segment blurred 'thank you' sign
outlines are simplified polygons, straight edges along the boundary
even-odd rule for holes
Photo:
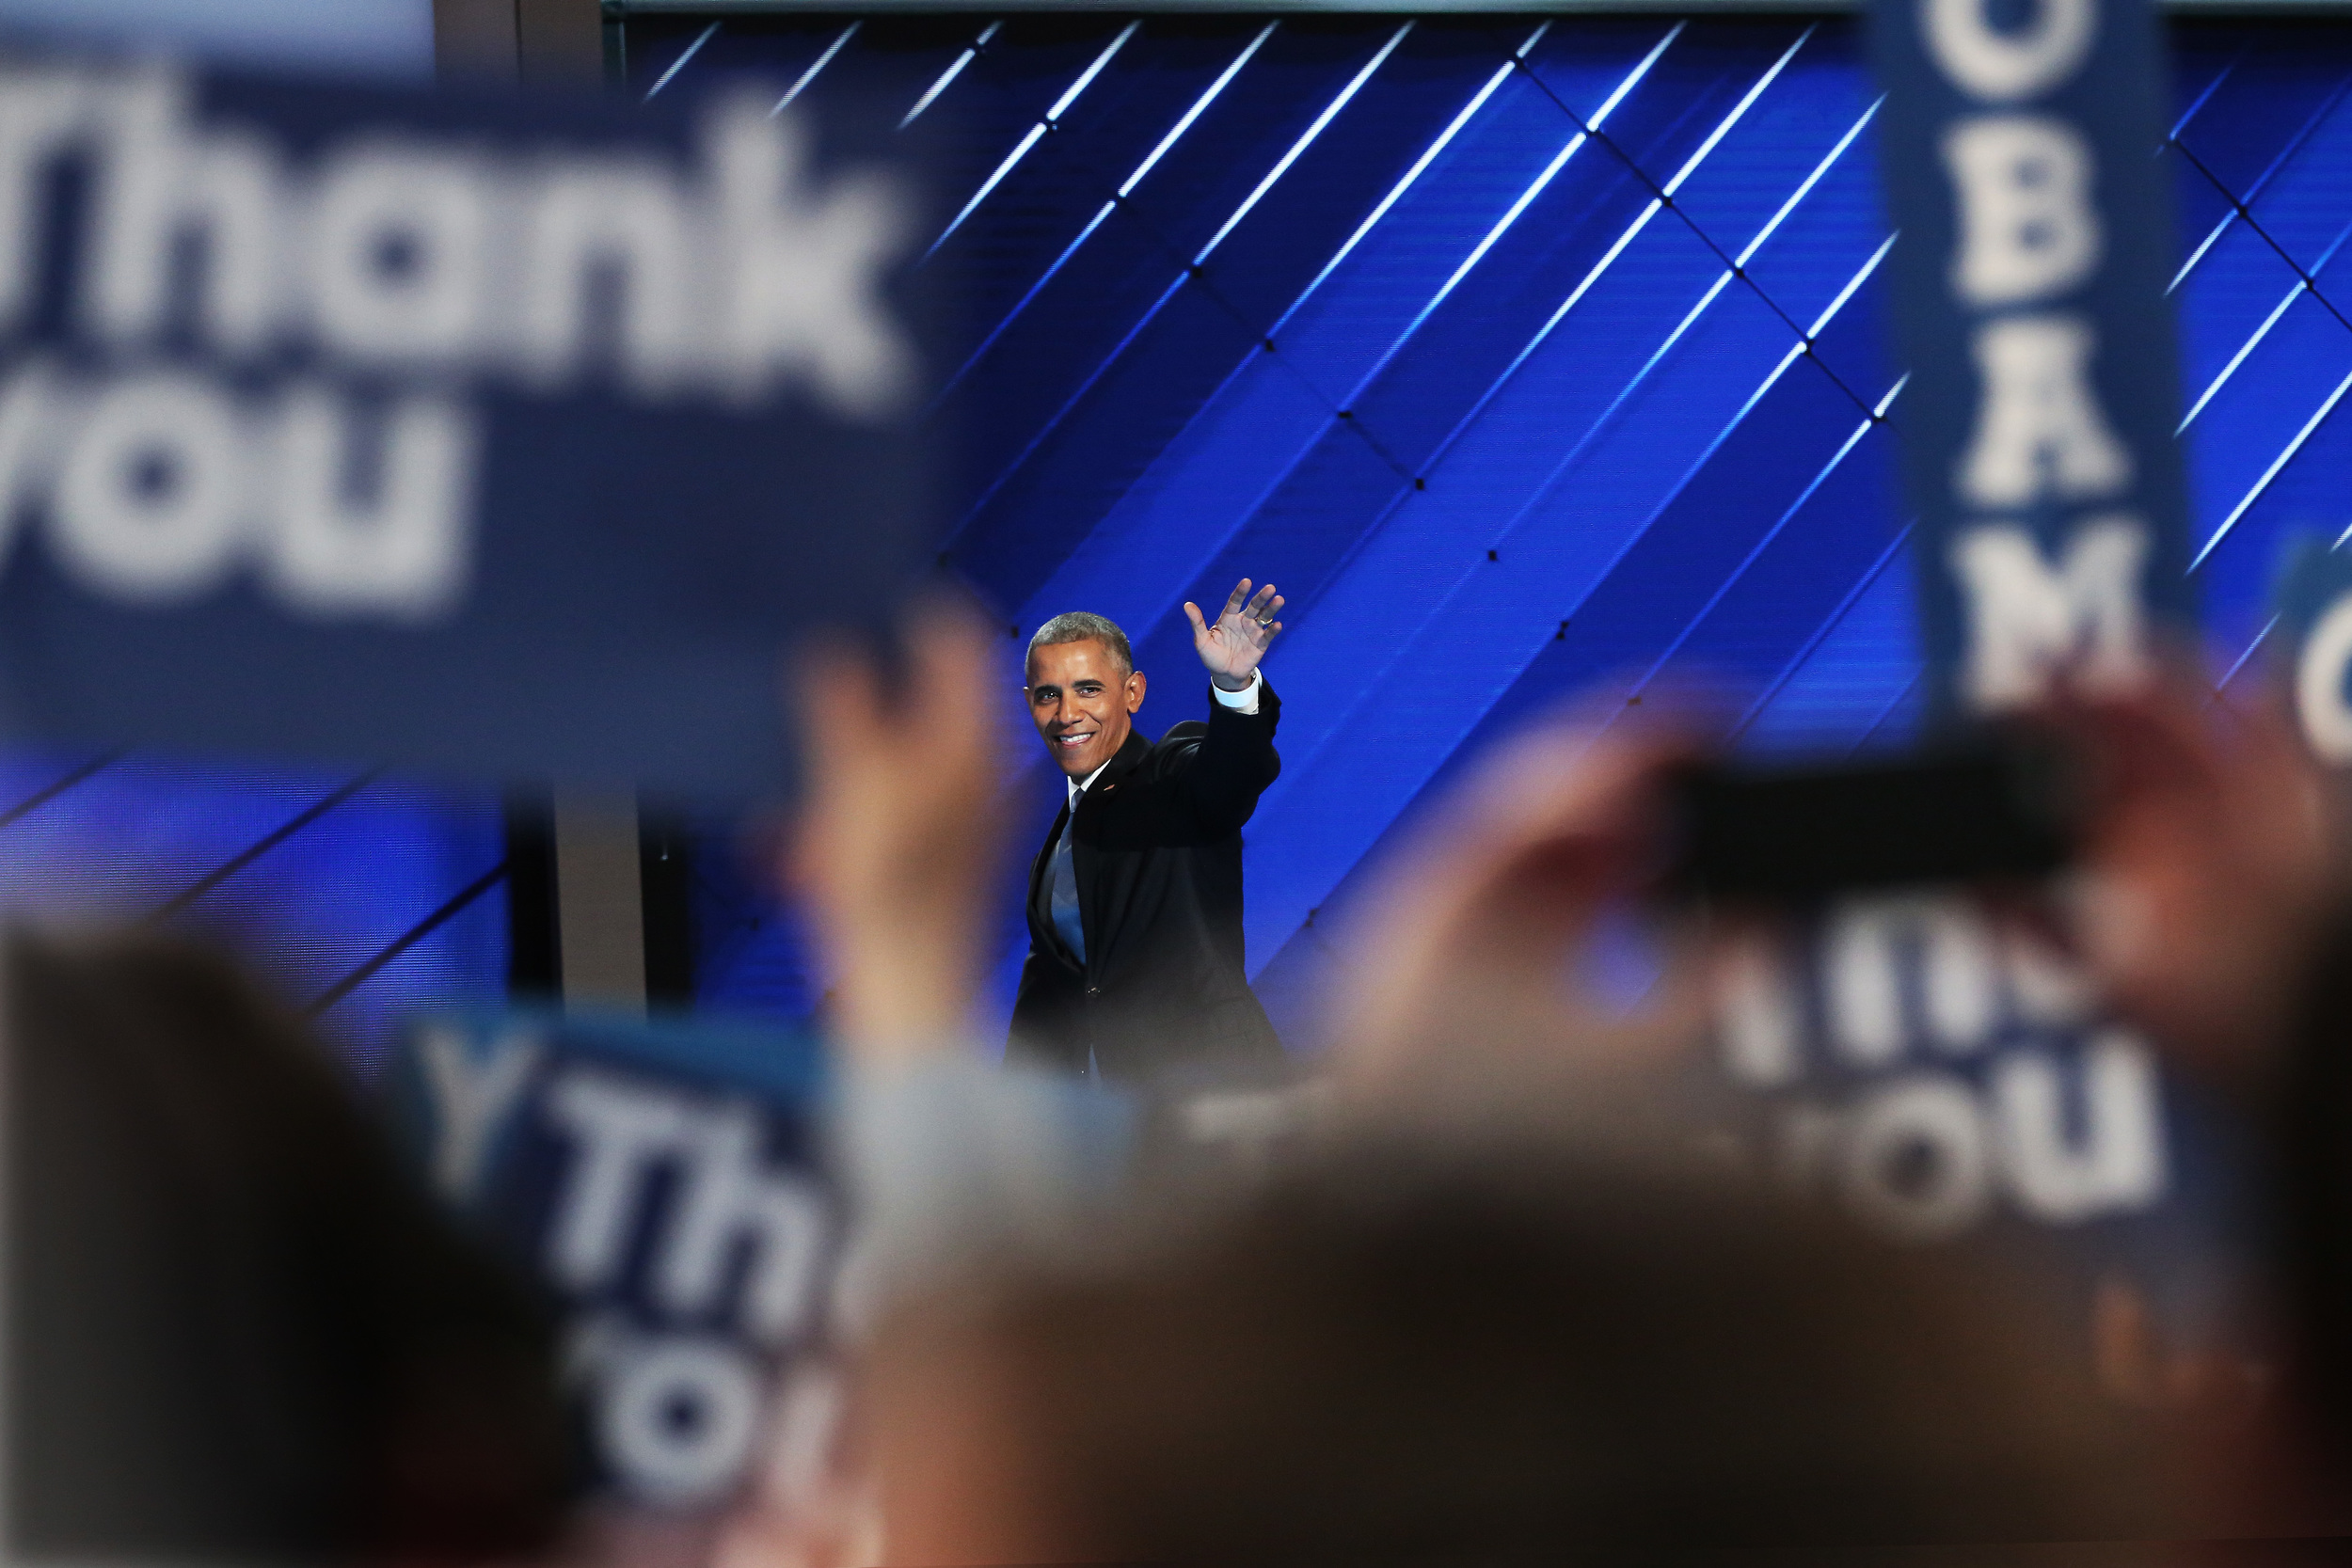
[[[923,494],[913,433],[924,376],[903,268],[922,218],[909,146],[737,96],[670,115],[590,102],[540,104],[22,60],[0,70],[0,721],[21,734],[351,757],[484,776],[573,776],[726,794],[779,787],[787,762],[777,701],[779,651],[810,625],[871,617],[923,553]]]
[[[442,1196],[545,1286],[565,1315],[565,1365],[596,1474],[609,1489],[642,1502],[680,1509],[725,1504],[753,1483],[782,1491],[765,1500],[800,1520],[824,1506],[840,1393],[833,1314],[843,1227],[838,1196],[819,1160],[823,1061],[813,1039],[766,1031],[488,1013],[436,1017],[419,1024],[386,1077],[394,1125]]]
[[[1914,380],[1902,434],[1909,487],[1917,511],[1924,628],[1937,706],[1946,714],[1999,712],[2033,701],[2061,665],[2094,682],[2130,680],[2144,671],[2154,628],[2190,622],[2185,499],[2173,428],[2178,416],[2174,337],[2164,270],[2172,252],[2160,164],[2159,96],[2165,91],[2150,0],[1874,0],[1871,22],[1878,70],[1888,97],[1883,159],[1898,244],[1899,335]]]

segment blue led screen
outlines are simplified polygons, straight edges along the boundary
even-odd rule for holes
[[[1579,694],[1607,713],[1667,686],[1705,685],[1751,748],[1838,752],[1910,734],[1915,657],[1891,436],[1904,411],[1881,311],[1884,234],[1872,160],[1870,87],[1851,24],[1761,18],[893,16],[632,17],[627,27],[629,92],[698,93],[738,76],[817,103],[916,71],[934,89],[906,110],[946,118],[966,210],[938,251],[973,293],[941,426],[966,452],[949,561],[1002,616],[1019,860],[1041,838],[1059,795],[1011,698],[1019,637],[1054,611],[1089,607],[1125,624],[1155,685],[1143,720],[1155,731],[1205,707],[1178,606],[1248,576],[1278,581],[1292,602],[1269,673],[1284,696],[1284,770],[1248,835],[1251,965],[1279,1023],[1303,1041],[1307,999],[1343,959],[1323,938],[1421,804],[1513,722]],[[324,1020],[363,1064],[410,1001],[495,994],[505,967],[496,802],[340,775],[25,753],[0,758],[0,872],[12,908],[150,914],[232,932],[302,1005],[361,976]],[[2211,657],[2247,682],[2281,534],[2344,529],[2352,340],[2339,251],[2352,224],[2352,28],[2317,21],[2173,24],[2176,126],[2161,154],[2174,173],[2185,420]],[[802,1015],[818,997],[798,928],[732,831],[707,838],[693,892],[697,998],[707,1006]],[[993,1007],[1000,1021],[1023,939],[1009,874]]]
[[[66,930],[100,924],[143,924],[225,945],[241,955],[287,1006],[309,1015],[355,1071],[372,1073],[405,1011],[423,1003],[496,998],[505,986],[508,946],[502,814],[496,800],[366,774],[127,753],[99,756],[17,750],[0,755],[0,919],[38,921]]]
[[[951,117],[964,213],[935,243],[973,296],[940,426],[968,451],[948,559],[1005,620],[1009,687],[1020,636],[1055,611],[1089,608],[1125,625],[1155,686],[1142,721],[1155,731],[1204,707],[1179,604],[1219,594],[1242,575],[1277,581],[1292,602],[1268,672],[1283,697],[1283,772],[1248,833],[1250,965],[1282,1024],[1303,1034],[1303,1003],[1344,959],[1321,938],[1413,816],[1485,744],[1534,712],[1580,697],[1606,716],[1663,683],[1706,689],[1750,749],[1839,753],[1912,732],[1917,665],[1892,436],[1904,413],[1882,300],[1886,245],[1871,142],[1875,97],[1851,21],[1668,16],[757,16],[632,18],[626,64],[632,93],[698,91],[737,74],[819,106],[917,60],[930,87],[907,112]],[[2326,23],[2196,21],[2171,27],[2178,121],[2165,146],[2178,201],[2174,249],[2201,586],[2215,668],[2249,680],[2282,532],[2346,528],[2352,292],[2335,260],[2352,225],[2352,28]],[[755,898],[706,911],[704,995],[790,1009],[810,997],[788,923]],[[1022,858],[1041,839],[1060,794],[1032,738],[1015,735]],[[1023,941],[1009,880],[995,1005],[1000,1018]]]

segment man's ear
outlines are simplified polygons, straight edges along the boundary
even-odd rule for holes
[[[1125,708],[1131,714],[1138,711],[1143,703],[1146,690],[1146,678],[1141,671],[1130,672],[1125,683]]]

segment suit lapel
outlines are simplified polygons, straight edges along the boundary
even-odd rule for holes
[[[1091,798],[1104,791],[1105,786],[1118,783],[1136,770],[1152,750],[1152,744],[1140,731],[1131,730],[1127,738],[1086,794],[1086,798]]]
[[[1057,814],[1033,862],[1026,909],[1034,947],[1065,957],[1061,942],[1052,927],[1046,885],[1055,848],[1068,820],[1072,807],[1067,802]]]
[[[1080,827],[1073,832],[1073,875],[1079,896],[1080,917],[1089,966],[1098,966],[1103,956],[1104,929],[1101,889],[1097,878],[1096,850],[1088,829],[1098,819],[1152,748],[1141,732],[1131,730],[1126,741],[1077,801]]]

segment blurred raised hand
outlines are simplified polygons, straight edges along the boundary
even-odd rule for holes
[[[833,981],[833,1027],[842,1046],[872,1063],[935,1050],[961,1035],[977,980],[993,871],[1003,846],[997,721],[990,711],[1004,683],[991,678],[988,632],[969,611],[937,603],[916,612],[906,629],[903,662],[894,679],[868,655],[835,644],[802,658],[794,684],[807,768],[806,792],[787,869],[787,879],[805,897]]]
[[[2326,778],[2275,699],[2238,705],[2218,700],[2191,674],[2177,671],[2141,689],[2059,697],[2046,718],[2080,750],[2089,786],[2074,937],[2104,997],[2185,1066],[2227,1079],[2261,1071],[2294,1006],[2327,911],[2343,896],[2345,884]]]
[[[1386,879],[1353,953],[1335,1045],[1334,1065],[1343,1090],[1392,1107],[1438,1104],[1460,1094],[1478,1103],[1622,1076],[1655,1065],[1703,1032],[1706,1004],[1692,951],[1670,952],[1669,971],[1647,1006],[1629,1018],[1581,985],[1584,952],[1610,909],[1640,894],[1659,869],[1666,831],[1664,787],[1670,771],[1692,753],[1679,736],[1619,734],[1565,721],[1538,729],[1502,747],[1454,798]]]

